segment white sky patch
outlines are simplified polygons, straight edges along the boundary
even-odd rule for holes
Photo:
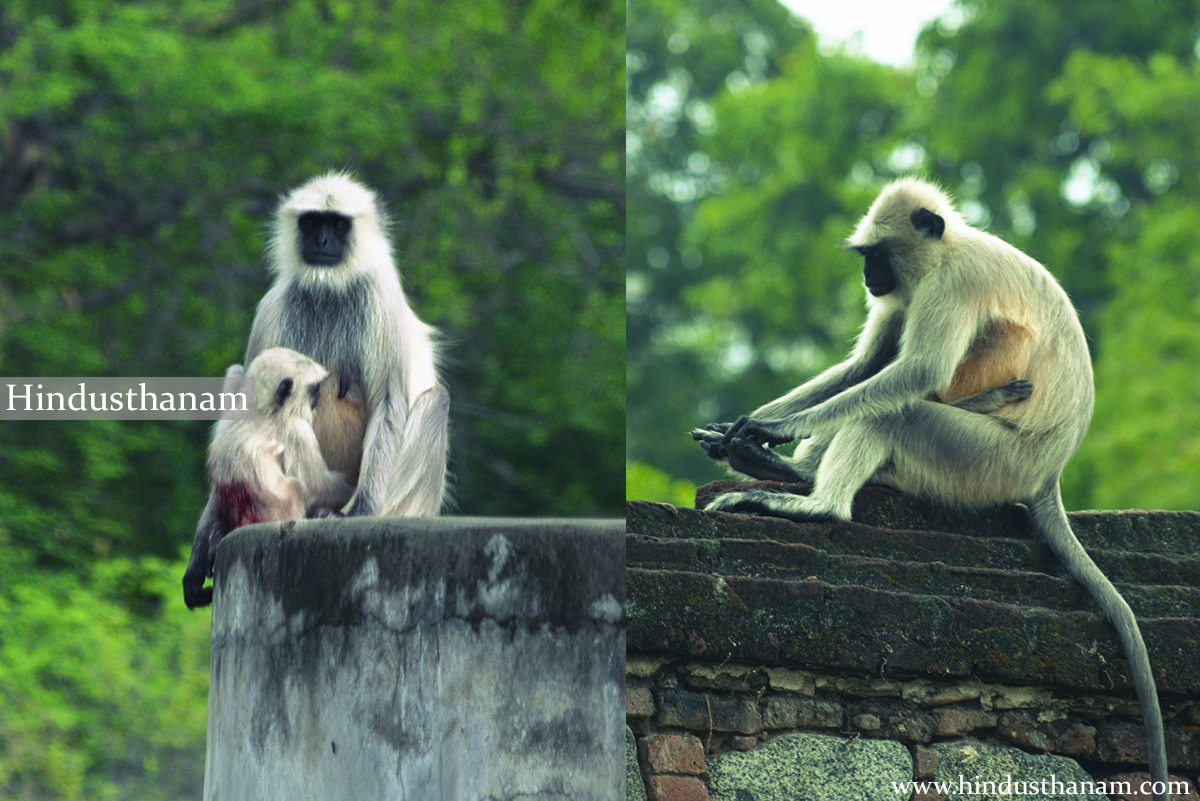
[[[822,45],[835,46],[845,43],[852,52],[859,52],[874,61],[898,67],[911,66],[915,42],[922,28],[949,10],[952,0],[907,0],[901,3],[891,0],[779,0],[785,7],[812,24]]]

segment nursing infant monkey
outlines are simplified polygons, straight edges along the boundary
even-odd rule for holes
[[[887,185],[845,245],[863,256],[869,314],[850,359],[731,424],[713,424],[692,433],[709,456],[738,472],[763,480],[815,482],[810,496],[760,490],[727,492],[710,502],[707,510],[756,513],[799,520],[850,519],[855,492],[869,482],[975,509],[1012,502],[1025,503],[1036,528],[1071,574],[1090,591],[1116,628],[1123,643],[1144,718],[1152,780],[1165,788],[1168,776],[1161,714],[1148,656],[1132,611],[1074,536],[1061,501],[1058,476],[1086,432],[1093,406],[1092,370],[1084,335],[1068,296],[1043,266],[998,238],[968,226],[941,190],[918,180],[906,179]],[[779,457],[770,448],[803,439],[793,457]]]

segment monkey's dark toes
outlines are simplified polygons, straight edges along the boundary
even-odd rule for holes
[[[772,510],[763,503],[748,499],[740,501],[729,508],[722,510],[729,512],[739,514],[754,516],[774,516]]]

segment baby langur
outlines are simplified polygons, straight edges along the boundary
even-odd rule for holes
[[[190,609],[212,603],[212,588],[203,587],[205,578],[212,575],[213,554],[219,541],[232,530],[253,523],[304,518],[305,514],[343,505],[354,490],[343,474],[330,471],[322,457],[312,424],[321,396],[321,384],[329,373],[320,365],[299,353],[285,348],[270,348],[258,355],[245,372],[255,386],[255,416],[251,419],[224,419],[216,424],[207,459],[212,485],[208,504],[195,537],[191,558],[183,580],[185,601]],[[235,364],[226,379],[242,372]]]
[[[277,279],[258,306],[247,347],[246,360],[275,345],[292,348],[325,365],[331,372],[324,389],[332,403],[318,408],[313,425],[328,465],[356,481],[356,490],[343,511],[347,515],[436,516],[440,511],[445,485],[449,398],[438,377],[435,331],[416,316],[406,300],[385,233],[386,221],[374,193],[341,173],[330,173],[316,178],[287,195],[277,211],[269,258]]]
[[[941,190],[920,180],[905,179],[887,185],[845,245],[863,256],[869,314],[851,358],[737,421],[693,432],[709,455],[750,476],[782,480],[813,479],[810,496],[755,490],[725,493],[714,500],[708,510],[755,512],[798,520],[849,519],[856,490],[871,482],[973,508],[1015,502],[1027,505],[1032,522],[1069,572],[1090,591],[1120,634],[1143,714],[1152,780],[1165,789],[1168,776],[1161,714],[1148,655],[1132,611],[1072,533],[1060,496],[1059,475],[1086,432],[1093,406],[1092,370],[1084,335],[1068,296],[1043,266],[1000,239],[968,226]],[[767,448],[804,439],[792,458],[780,458]]]

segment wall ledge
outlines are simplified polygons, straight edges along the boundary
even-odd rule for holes
[[[366,518],[305,521],[243,527],[217,548],[205,801],[276,798],[305,799],[421,800],[616,799],[624,796],[623,741],[620,701],[624,688],[624,523],[620,520],[448,518]]]

